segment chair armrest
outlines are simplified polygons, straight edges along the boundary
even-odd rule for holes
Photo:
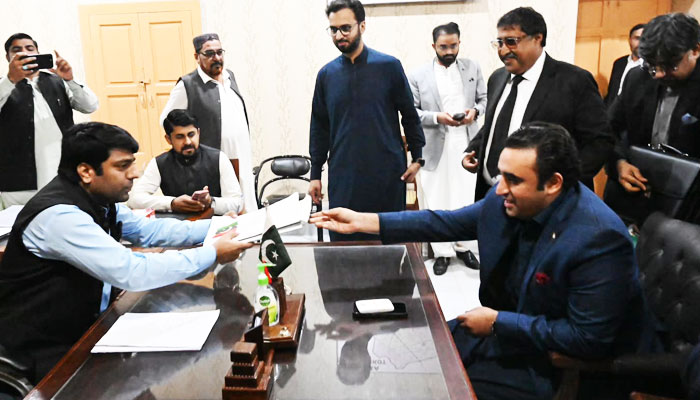
[[[663,397],[647,394],[636,392],[632,392],[630,395],[630,400],[682,400],[680,399],[675,399],[671,398]]]
[[[620,356],[614,359],[612,363],[614,373],[622,375],[632,375],[641,376],[646,375],[659,377],[668,376],[674,378],[680,378],[685,358],[685,355],[680,353],[656,353],[654,354],[629,354]]]
[[[574,369],[583,371],[600,372],[612,372],[613,368],[613,359],[593,360],[584,360],[575,358],[556,352],[549,352],[550,361],[554,367],[562,369]]]

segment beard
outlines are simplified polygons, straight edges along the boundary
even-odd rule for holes
[[[361,38],[361,34],[359,32],[357,36],[352,42],[347,41],[345,37],[342,39],[338,41],[334,42],[335,46],[344,54],[350,54],[354,52],[359,46]],[[347,47],[341,48],[340,44],[342,43],[348,43]]]
[[[448,67],[453,63],[456,61],[457,55],[447,55],[441,56],[436,53],[436,55],[438,59],[443,66]]]

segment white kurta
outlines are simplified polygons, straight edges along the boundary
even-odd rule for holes
[[[454,210],[473,203],[476,180],[476,175],[468,172],[460,165],[463,158],[463,152],[467,147],[468,143],[466,126],[453,127],[447,125],[447,131],[440,161],[435,170],[431,171],[421,169],[418,180],[422,194],[421,209],[433,209]],[[454,114],[475,106],[466,104],[460,72],[455,62],[447,69],[435,61],[434,69],[437,86],[443,111]],[[466,242],[431,243],[435,257],[454,257],[456,251],[467,251]]]

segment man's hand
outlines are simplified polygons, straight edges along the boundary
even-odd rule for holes
[[[641,173],[639,169],[625,160],[618,160],[617,164],[618,180],[625,190],[629,192],[633,192],[646,191],[645,183],[648,181]]]
[[[401,180],[408,183],[412,183],[415,182],[415,177],[421,167],[419,163],[415,162],[410,164],[405,172],[401,175]]]
[[[56,57],[55,64],[56,62],[56,68],[50,70],[65,81],[69,81],[73,80],[73,73],[72,68],[68,62],[60,56],[58,52],[54,50]]]
[[[463,125],[471,124],[475,119],[476,117],[476,109],[469,109],[464,111],[466,115],[465,118],[460,121]]]
[[[460,325],[469,331],[473,335],[480,337],[490,336],[492,333],[492,328],[498,315],[498,311],[485,307],[478,307],[458,316],[456,320],[460,321]]]
[[[33,75],[37,71],[33,71],[32,68],[36,68],[38,65],[34,63],[35,59],[34,57],[28,57],[24,59],[20,58],[28,54],[24,52],[17,52],[9,62],[7,78],[14,84],[18,83],[21,79],[27,78]]]
[[[234,230],[223,235],[214,242],[213,245],[216,250],[216,256],[217,254],[216,263],[223,264],[234,261],[238,258],[243,251],[253,246],[252,243],[239,242],[232,239],[239,234]]]
[[[322,185],[321,180],[311,180],[309,185],[308,194],[312,197],[312,201],[315,205],[316,204],[320,203],[323,199],[322,189]]]
[[[204,206],[204,209],[207,209],[211,207],[212,202],[212,198],[210,195],[209,191],[208,186],[204,186],[202,190],[200,192],[199,197],[195,199],[196,191],[193,195],[192,200],[198,201],[200,203]],[[203,194],[201,192],[207,192]]]
[[[479,162],[477,158],[476,159],[476,155],[475,150],[471,152],[466,154],[462,161],[462,164],[463,168],[472,173],[476,173],[478,168]]]
[[[452,126],[459,126],[462,122],[454,120],[450,114],[446,112],[441,112],[437,114],[437,122],[440,124]]]
[[[336,208],[312,214],[308,222],[321,228],[344,234],[349,234],[359,232],[375,234],[379,234],[379,218],[377,214],[369,213],[360,213],[344,208]]]
[[[205,209],[204,205],[198,201],[194,200],[188,195],[182,195],[172,200],[171,204],[171,208],[173,212],[189,213],[195,213],[203,211]]]

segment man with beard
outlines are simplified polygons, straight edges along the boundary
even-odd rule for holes
[[[419,117],[413,105],[411,91],[400,62],[393,57],[368,48],[363,42],[362,35],[365,29],[365,11],[359,0],[333,0],[325,10],[330,23],[328,31],[342,55],[324,66],[318,73],[313,99],[310,129],[311,181],[309,192],[315,203],[322,200],[321,170],[328,159],[328,178],[330,207],[342,206],[364,211],[395,211],[405,209],[406,182],[412,182],[423,162],[421,149],[425,143]],[[357,234],[349,236],[331,233],[331,240],[353,240],[376,239],[375,235]],[[397,112],[401,113],[406,142],[413,159],[408,167]]]
[[[574,139],[578,148],[582,165],[581,181],[593,189],[593,177],[598,173],[611,152],[615,142],[610,129],[605,106],[598,91],[596,82],[590,73],[576,66],[553,59],[544,50],[547,37],[547,28],[543,16],[530,7],[519,7],[505,14],[497,22],[498,38],[492,42],[505,66],[491,74],[487,84],[488,103],[483,126],[469,145],[462,163],[467,170],[477,173],[475,200],[480,200],[498,179],[497,161],[506,138],[523,124],[532,121],[542,121],[554,123],[564,126]]]
[[[166,132],[165,139],[172,147],[170,151],[166,152],[151,160],[146,168],[142,177],[136,181],[129,197],[128,206],[132,208],[151,208],[157,211],[170,211],[182,213],[197,213],[212,207],[215,214],[220,215],[230,212],[239,213],[243,206],[240,188],[230,161],[223,152],[205,145],[200,145],[200,130],[197,120],[184,110],[177,109],[170,112],[162,124]],[[160,188],[163,195],[154,194]]]
[[[476,121],[478,115],[484,115],[487,97],[486,88],[479,65],[475,62],[466,58],[457,59],[460,43],[460,32],[457,24],[453,22],[433,28],[433,46],[437,57],[409,76],[415,106],[421,119],[426,141],[423,153],[426,165],[420,171],[419,183],[424,200],[421,204],[421,209],[457,209],[473,202],[476,177],[460,167],[463,149],[467,147],[470,139],[476,135],[478,128]],[[455,255],[463,261],[467,267],[478,269],[478,262],[472,253],[466,247],[468,242],[450,242],[446,243],[431,243],[435,258],[433,270],[436,275],[445,274],[451,259]]]
[[[604,99],[606,106],[610,107],[621,91],[625,78],[631,69],[642,65],[643,59],[640,57],[638,52],[640,40],[645,24],[637,24],[629,31],[629,40],[630,54],[619,58],[614,62],[611,74],[607,93]]]
[[[700,26],[695,18],[686,14],[674,13],[655,17],[645,27],[639,47],[640,56],[644,59],[643,68],[634,69],[629,72],[619,97],[611,110],[613,131],[620,135],[627,134],[616,148],[609,170],[611,184],[606,189],[606,200],[616,198],[619,193],[626,196],[621,203],[635,220],[641,223],[648,213],[646,197],[642,194],[647,190],[647,180],[636,167],[628,161],[629,146],[654,147],[668,145],[692,157],[700,157],[700,68],[697,61],[700,54]]]
[[[36,384],[97,319],[117,293],[113,288],[140,291],[161,287],[200,273],[215,264],[231,262],[253,244],[236,242],[233,233],[223,236],[213,244],[185,250],[159,253],[134,253],[119,242],[123,238],[138,246],[191,246],[202,242],[209,228],[210,220],[190,222],[171,219],[148,219],[134,215],[126,206],[117,203],[126,201],[134,179],[138,176],[134,154],[138,149],[138,144],[129,133],[119,127],[97,122],[76,125],[67,131],[63,139],[58,175],[26,204],[15,221],[0,268],[0,347],[30,367],[30,381]]]
[[[249,125],[246,107],[232,71],[224,68],[224,50],[217,34],[207,33],[195,37],[193,41],[198,68],[189,74],[181,77],[173,89],[160,118],[161,124],[172,109],[186,109],[199,123],[202,133],[201,140],[202,144],[223,151],[230,160],[239,179],[246,211],[258,209],[255,195],[251,147],[249,131]]]

